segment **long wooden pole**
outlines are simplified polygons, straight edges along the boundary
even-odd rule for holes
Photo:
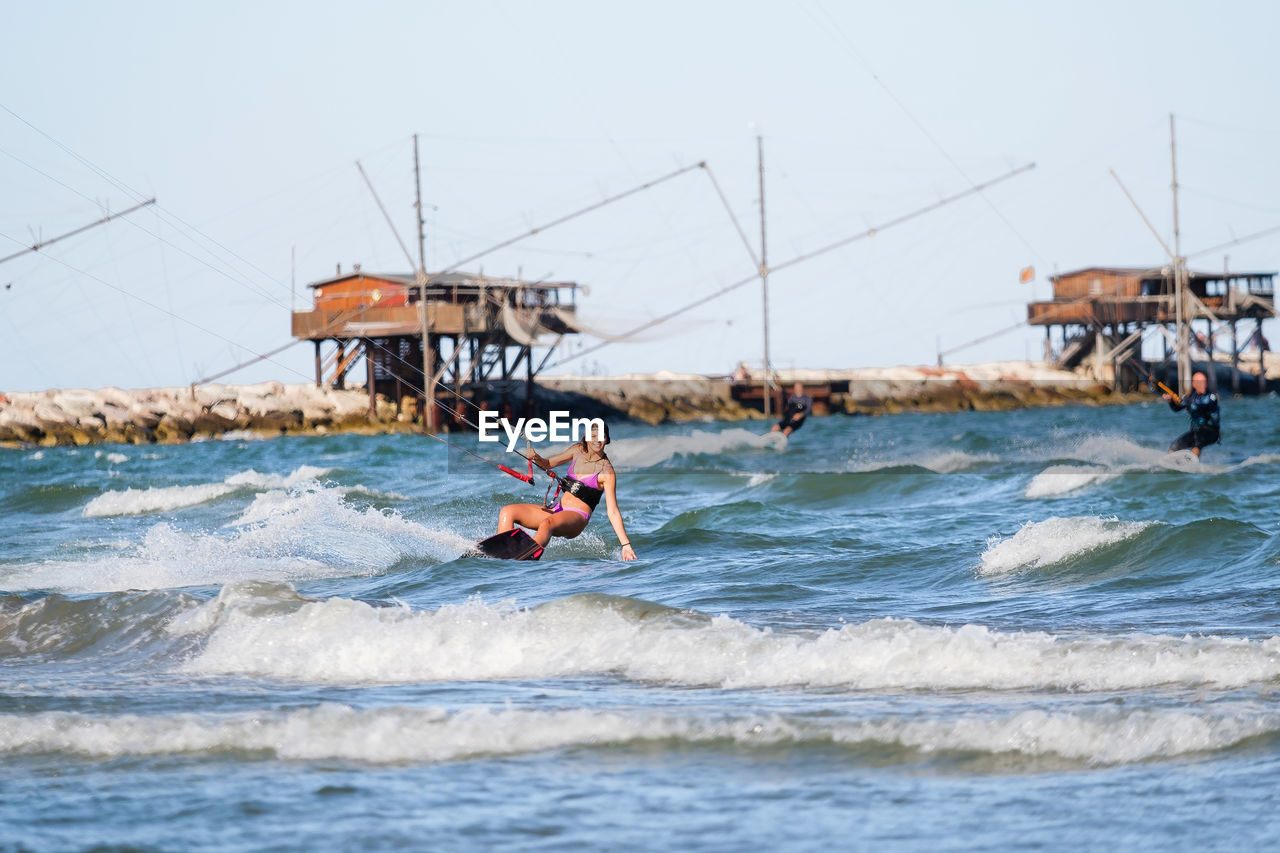
[[[1170,117],[1170,131],[1174,241],[1175,310],[1178,370],[1178,389],[1185,394],[1190,384],[1190,358],[1185,300],[1186,274],[1185,263],[1180,250],[1180,237],[1176,151],[1175,118],[1171,112]]]
[[[361,163],[356,161],[357,168],[374,198],[376,204],[383,215],[385,220],[390,228],[411,267],[414,266],[412,258],[406,246],[402,240],[394,224],[390,215],[381,200],[376,190],[373,186]]]
[[[765,191],[762,136],[757,135],[760,206],[761,240],[761,252],[759,270],[762,292],[763,348],[765,379],[763,411],[767,420],[771,415],[771,403],[775,385],[772,369],[769,341],[768,276]]]
[[[42,248],[90,229],[155,203],[157,199],[153,198],[115,214],[111,214],[94,222],[45,241],[38,242],[29,247],[0,259],[0,264],[31,252],[38,251]]]
[[[415,206],[417,213],[417,218],[419,250],[419,268],[425,272],[425,235],[420,177],[419,160],[418,133],[413,135],[414,145],[414,166],[416,199]]]
[[[1237,319],[1233,318],[1231,322],[1232,357],[1232,374],[1231,389],[1233,395],[1239,395],[1239,345],[1237,333]],[[1232,301],[1231,308],[1233,313],[1239,310],[1234,304],[1234,292],[1231,288],[1229,277],[1229,256],[1224,254],[1224,287],[1228,296]]]
[[[419,162],[418,134],[414,133],[414,157],[415,185],[419,243],[419,263],[415,279],[419,290],[420,312],[420,333],[423,364],[424,385],[423,390],[424,402],[423,425],[428,432],[434,432],[437,427],[435,399],[434,354],[429,341],[428,315],[426,291],[424,220],[422,214]]]

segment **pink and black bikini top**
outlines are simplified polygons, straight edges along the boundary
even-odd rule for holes
[[[599,489],[599,477],[602,469],[584,477],[579,478],[574,476],[574,464],[576,461],[576,457],[570,460],[567,470],[567,478],[581,483],[591,488]]]

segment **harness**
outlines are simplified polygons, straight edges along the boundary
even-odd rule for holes
[[[583,502],[593,512],[604,495],[603,489],[592,487],[577,479],[558,475],[550,470],[546,471],[552,482],[548,484],[543,504],[544,508],[550,510],[558,503],[561,494],[570,494]],[[555,493],[550,492],[553,484],[556,488]]]

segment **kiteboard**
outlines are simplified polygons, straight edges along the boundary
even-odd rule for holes
[[[513,528],[512,530],[496,534],[477,543],[463,556],[513,560],[525,560],[534,561],[539,559],[545,549],[521,528]]]
[[[1194,467],[1199,464],[1199,458],[1192,450],[1186,449],[1173,452],[1167,455],[1168,467],[1183,468]]]

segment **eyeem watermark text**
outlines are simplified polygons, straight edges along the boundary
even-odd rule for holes
[[[604,421],[600,418],[572,418],[568,411],[552,410],[548,421],[540,418],[520,418],[513,423],[491,411],[479,412],[479,442],[501,442],[500,427],[507,437],[507,451],[513,451],[522,435],[532,443],[547,440],[554,442],[576,442],[582,440],[604,440]]]

